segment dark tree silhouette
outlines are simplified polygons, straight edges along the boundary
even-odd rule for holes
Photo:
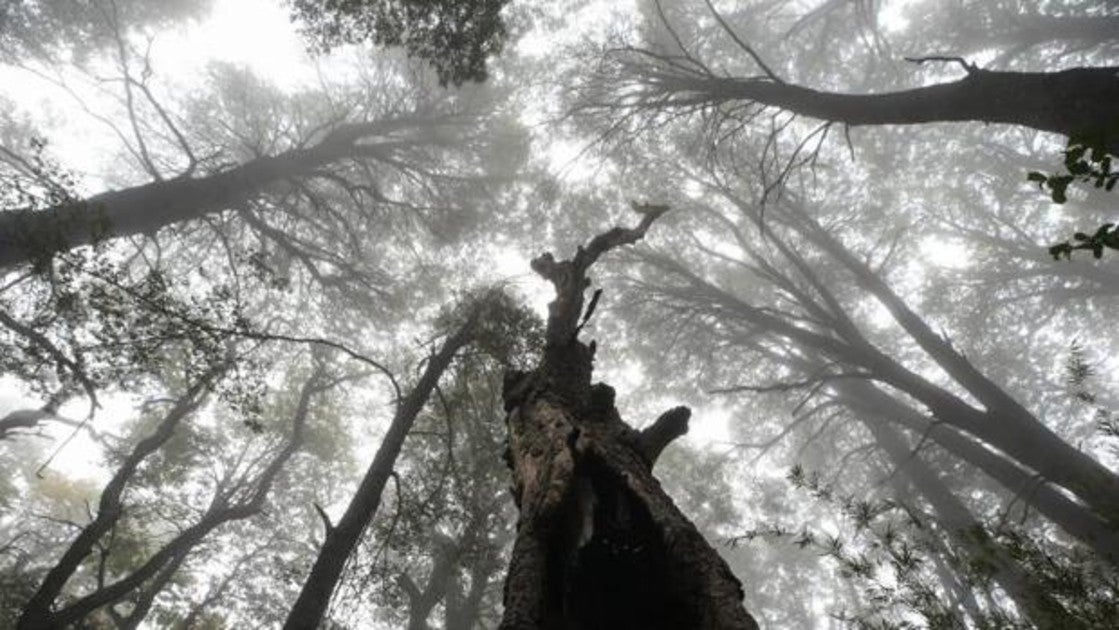
[[[614,405],[615,392],[609,385],[591,382],[595,342],[583,343],[577,335],[593,308],[584,309],[584,293],[590,283],[586,272],[604,252],[638,241],[668,206],[634,206],[644,217],[635,229],[615,228],[594,238],[571,259],[558,261],[549,253],[532,261],[533,270],[552,283],[556,295],[549,308],[543,357],[534,371],[507,373],[503,397],[508,414],[509,464],[514,476],[514,496],[520,515],[505,587],[503,629],[638,627],[642,628],[753,629],[758,625],[742,606],[743,589],[727,565],[661,488],[651,471],[657,456],[668,443],[685,432],[690,411],[683,407],[671,409],[640,434],[623,421]]]
[[[274,155],[264,155],[220,171],[194,177],[191,169],[172,178],[106,192],[84,199],[71,199],[46,208],[18,208],[0,211],[0,269],[31,261],[43,260],[58,252],[112,238],[155,233],[160,229],[185,221],[194,220],[234,208],[241,208],[273,186],[286,182],[304,190],[306,183],[319,180],[341,187],[352,194],[364,194],[373,188],[364,182],[328,170],[330,166],[376,164],[390,169],[419,170],[412,163],[415,152],[438,143],[437,132],[462,123],[456,116],[415,112],[373,120],[348,122],[333,126],[316,138],[308,138],[296,147]]]
[[[966,72],[962,79],[910,89],[870,94],[849,93],[818,89],[786,80],[766,62],[750,43],[742,39],[708,1],[707,6],[724,32],[733,40],[739,52],[752,59],[758,73],[751,76],[730,76],[715,69],[680,39],[662,10],[658,12],[672,43],[653,48],[626,46],[607,51],[602,64],[587,83],[578,110],[605,113],[618,121],[633,115],[677,111],[712,111],[715,122],[729,117],[738,125],[769,110],[782,110],[827,122],[849,125],[901,125],[972,121],[1010,124],[1075,137],[1099,137],[1112,154],[1119,152],[1119,134],[1114,133],[1119,116],[1113,103],[1119,102],[1119,67],[1080,67],[1052,72],[1011,72],[984,69],[960,57],[938,56],[907,58],[914,63],[939,62],[956,63]]]
[[[510,0],[293,0],[293,18],[302,23],[304,31],[322,48],[328,49],[339,44],[372,41],[378,45],[403,46],[410,56],[423,60],[433,67],[442,85],[452,84],[456,86],[468,81],[481,82],[487,78],[486,59],[500,52],[507,37],[507,32],[501,12]]]

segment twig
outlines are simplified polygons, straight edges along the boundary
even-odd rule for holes
[[[976,65],[967,61],[963,58],[958,56],[947,56],[933,55],[935,56],[913,57],[904,57],[906,61],[920,65],[929,62],[936,62],[957,63],[969,74],[974,74],[981,71]]]

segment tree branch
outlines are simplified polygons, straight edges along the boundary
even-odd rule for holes
[[[664,448],[673,441],[687,433],[688,429],[688,422],[692,412],[688,407],[678,406],[665,412],[654,421],[652,425],[642,430],[639,435],[640,451],[651,469]]]

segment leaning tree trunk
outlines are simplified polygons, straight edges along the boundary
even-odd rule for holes
[[[756,623],[743,607],[741,585],[723,560],[669,498],[652,474],[653,461],[668,442],[686,432],[689,410],[681,407],[666,412],[649,428],[639,433],[622,421],[614,405],[614,390],[605,384],[590,384],[595,343],[585,344],[578,339],[588,269],[605,251],[638,241],[666,206],[634,206],[644,217],[636,229],[617,228],[596,237],[570,260],[557,261],[548,253],[532,262],[533,269],[553,284],[557,295],[550,305],[545,348],[540,364],[530,373],[507,373],[503,397],[507,412],[508,460],[514,479],[513,495],[520,513],[516,537],[505,585],[503,629],[663,628],[716,629],[756,629]],[[591,315],[596,299],[592,299],[582,323]]]

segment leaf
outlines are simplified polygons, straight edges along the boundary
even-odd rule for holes
[[[1048,251],[1053,257],[1055,261],[1059,261],[1062,255],[1066,257],[1066,259],[1070,259],[1072,248],[1070,244],[1066,242],[1062,243],[1059,243],[1049,247]]]

